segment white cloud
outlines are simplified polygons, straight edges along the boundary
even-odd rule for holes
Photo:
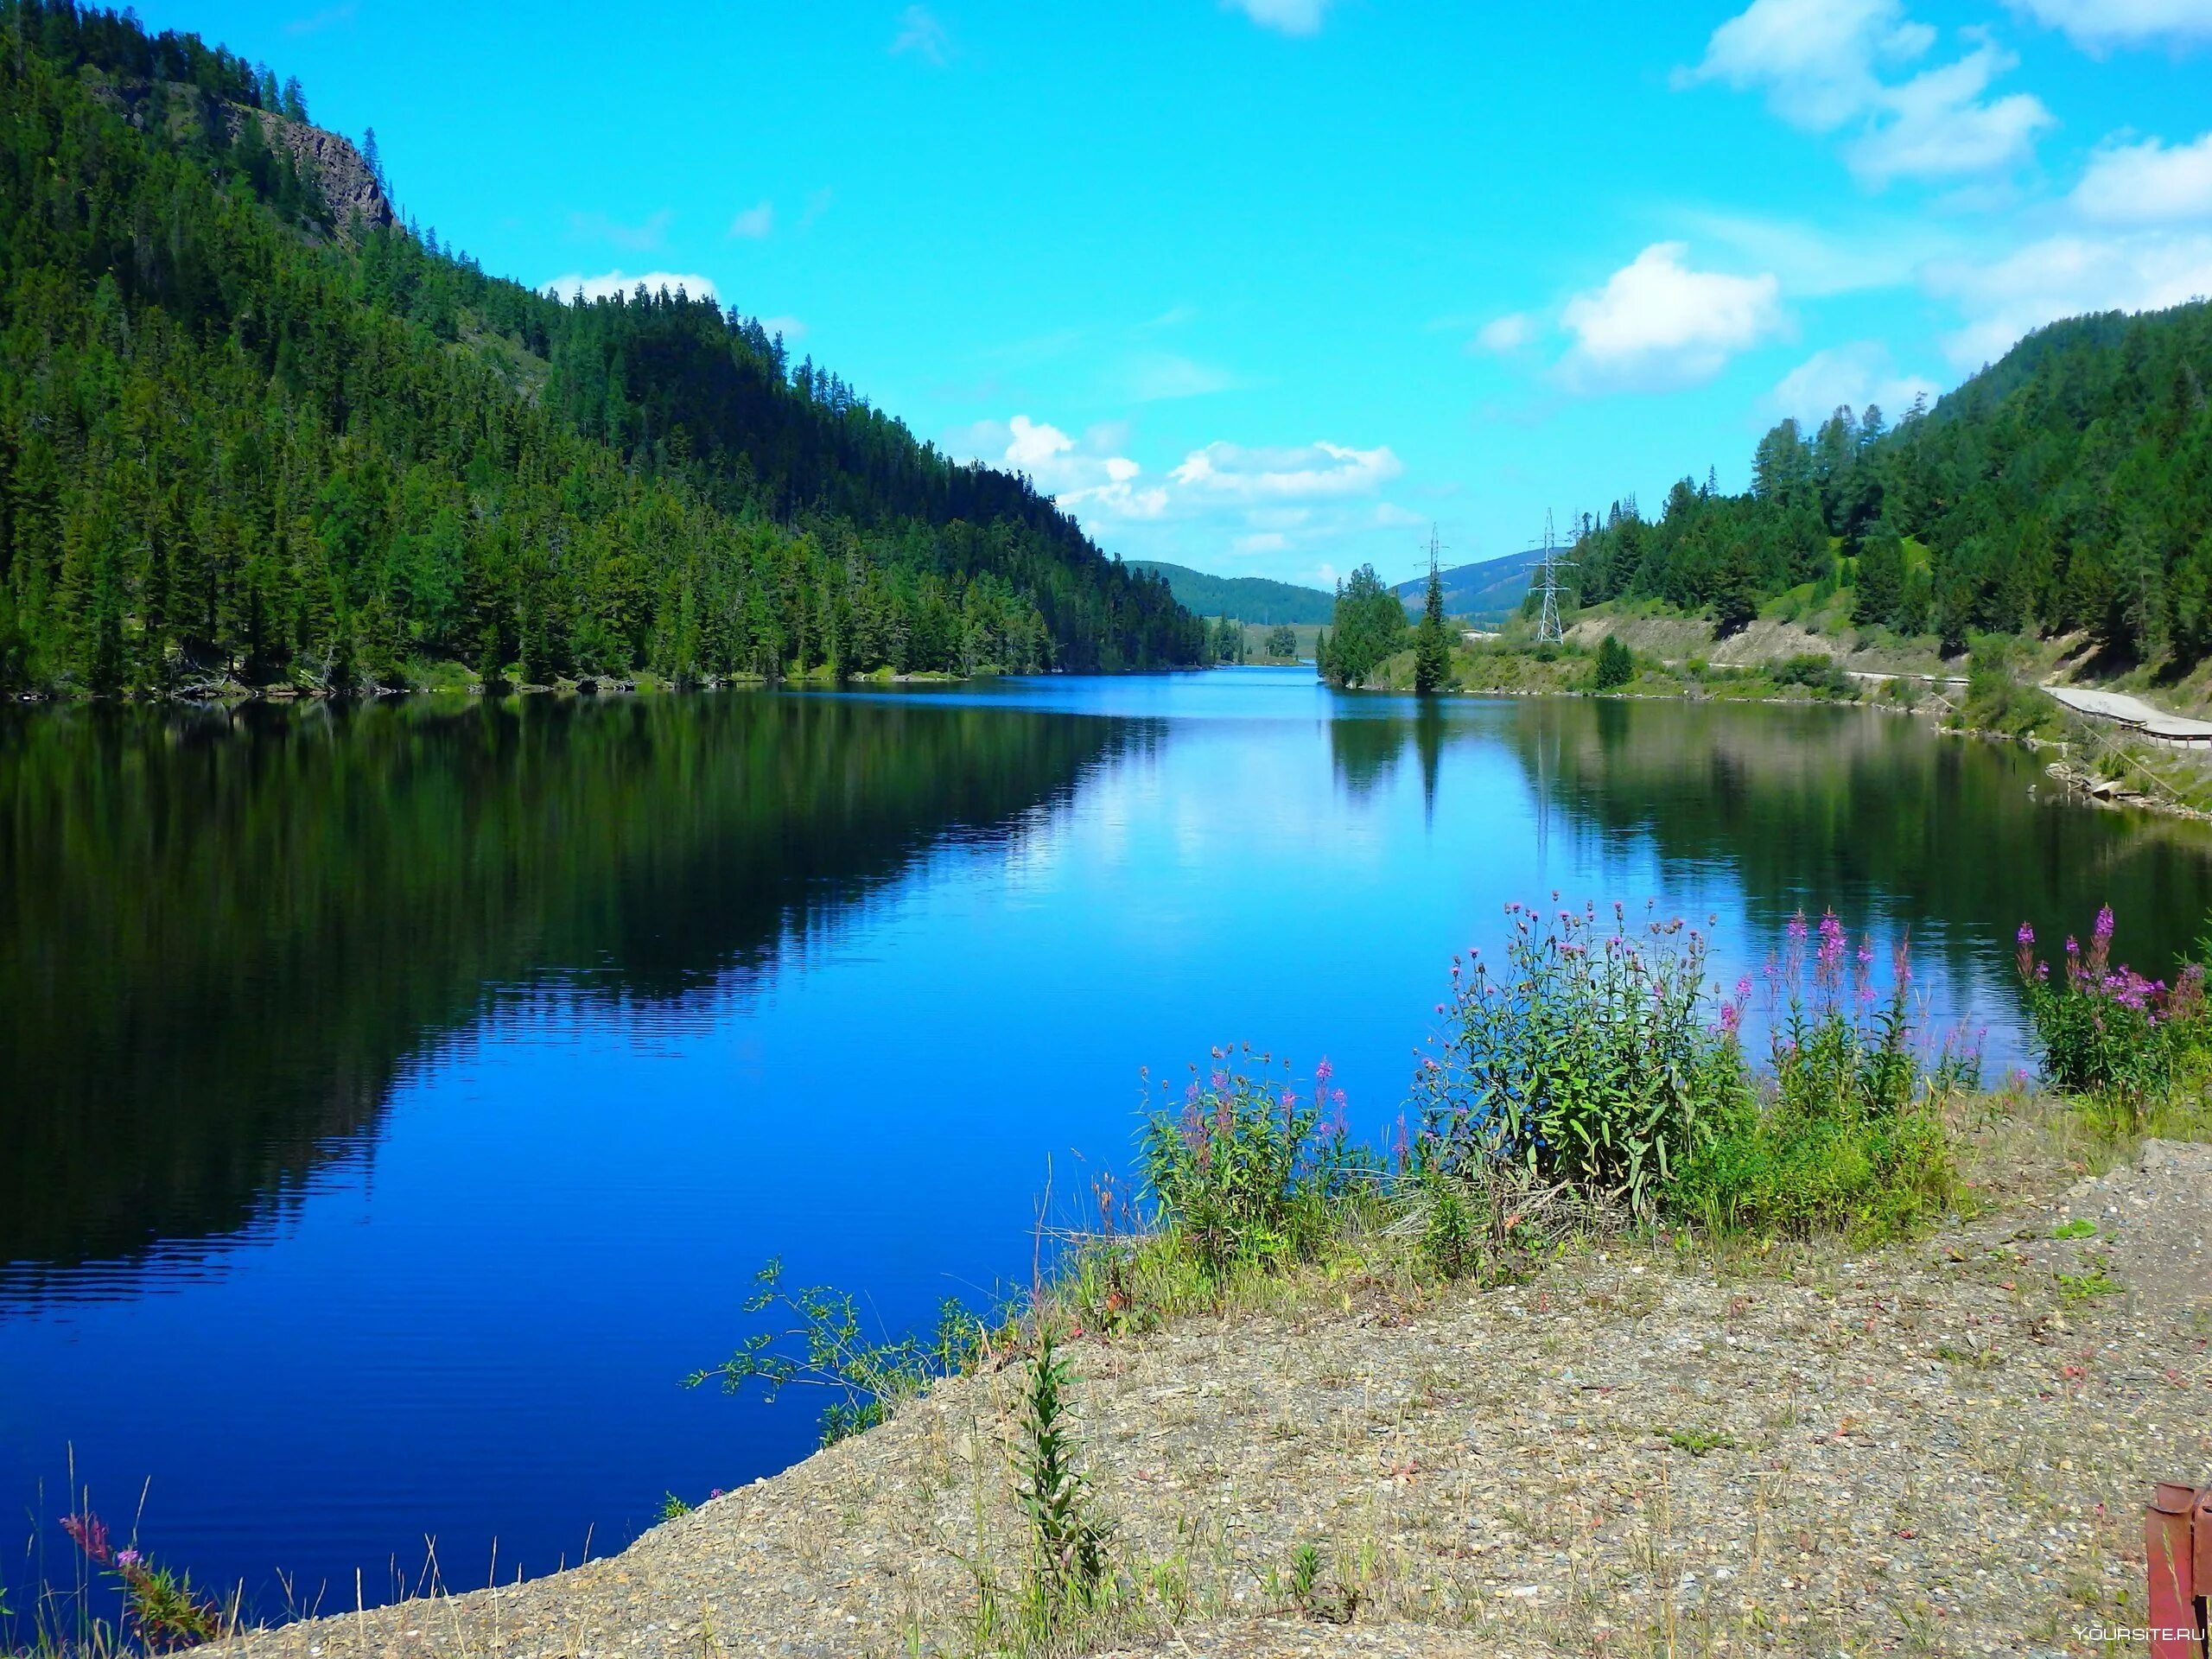
[[[1402,474],[1403,466],[1387,445],[1365,451],[1325,442],[1294,448],[1251,448],[1217,441],[1190,453],[1171,474],[1175,482],[1194,495],[1244,502],[1366,493]]]
[[[1962,58],[1893,83],[1884,73],[1923,56],[1936,42],[1935,30],[1908,19],[1901,0],[1757,0],[1715,29],[1700,65],[1676,76],[1677,86],[1718,80],[1740,90],[1763,90],[1774,112],[1802,129],[1829,133],[1854,124],[1861,130],[1846,152],[1853,171],[1877,185],[1898,177],[1953,178],[2010,165],[2026,156],[2037,135],[2054,121],[2040,100],[2025,92],[1985,99],[1990,84],[2017,61],[1982,37]]]
[[[1224,0],[1225,3],[1248,16],[1254,22],[1290,35],[1311,35],[1318,33],[1331,0]]]
[[[2014,0],[2016,6],[2045,24],[2063,30],[2078,45],[2094,51],[2114,46],[2139,45],[2162,39],[2178,43],[2212,40],[2212,0]]]
[[[1769,396],[1773,412],[1812,423],[1824,418],[1840,404],[1861,410],[1870,404],[1880,406],[1893,422],[1922,395],[1932,403],[1942,388],[1924,377],[1897,374],[1887,347],[1878,341],[1864,340],[1817,352],[1783,378]]]
[[[764,332],[772,338],[779,334],[784,336],[787,342],[796,340],[808,333],[808,326],[800,319],[791,315],[779,315],[758,319]]]
[[[1871,130],[1848,148],[1847,160],[1859,175],[1878,184],[1898,177],[1946,178],[1992,171],[2026,158],[2038,133],[2055,124],[2055,118],[2034,95],[2018,92],[1986,101],[1982,96],[1994,78],[2017,65],[2016,58],[1986,42],[1953,64],[1930,69],[1897,86],[1881,88],[1876,99],[1877,119]]]
[[[1288,537],[1280,531],[1265,531],[1245,535],[1236,538],[1232,544],[1234,550],[1241,554],[1249,554],[1287,550],[1291,544]]]
[[[2108,145],[2097,151],[2069,200],[2087,219],[2107,223],[2152,224],[2212,219],[2212,131],[2190,143],[2169,146],[2154,138],[2134,145]]]
[[[1995,263],[1946,264],[1929,271],[1930,287],[1959,301],[1969,321],[1944,342],[1955,363],[1966,369],[1995,359],[2025,334],[2057,319],[2092,312],[2162,308],[2212,294],[2212,232],[2182,233],[2148,232],[2105,237],[2063,232],[2026,245]]]
[[[1683,263],[1687,247],[1681,243],[1661,243],[1645,248],[1630,264],[1613,273],[1602,289],[1573,297],[1562,311],[1562,321],[1575,338],[1560,368],[1568,384],[1580,389],[1663,389],[1705,379],[1719,371],[1732,355],[1783,334],[1787,327],[1777,279],[1770,273],[1748,277],[1690,269]]]
[[[942,67],[953,54],[953,44],[946,28],[925,6],[911,3],[901,15],[899,27],[888,50],[894,55],[912,54]]]
[[[1080,442],[1056,426],[1019,413],[1007,423],[982,422],[952,437],[947,447],[956,454],[971,456],[1028,475],[1040,490],[1070,510],[1097,516],[1145,518],[1158,517],[1167,506],[1166,491],[1158,486],[1139,486],[1141,467],[1128,456],[1108,452],[1109,441],[1121,435],[1110,428],[1094,428]]]
[[[1495,318],[1483,326],[1477,334],[1473,343],[1483,349],[1501,354],[1511,353],[1528,344],[1535,336],[1536,321],[1526,313],[1512,313]]]
[[[695,273],[677,273],[658,270],[628,274],[618,269],[596,276],[570,273],[543,284],[541,290],[566,302],[580,290],[589,300],[630,294],[640,284],[655,295],[664,288],[672,294],[681,287],[690,297],[712,296],[718,293],[711,278]]]
[[[773,209],[772,201],[765,200],[756,205],[736,214],[729,226],[728,234],[732,238],[760,239],[771,235],[773,226]]]
[[[1738,90],[1764,89],[1775,112],[1798,125],[1817,130],[1830,130],[1866,111],[1880,88],[1876,64],[1907,60],[1925,52],[1934,41],[1933,30],[1906,19],[1901,0],[1755,0],[1745,10],[1715,29],[1700,66],[1677,77],[1678,84],[1719,79]]]

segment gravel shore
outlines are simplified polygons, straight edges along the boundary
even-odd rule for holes
[[[1317,1289],[1295,1314],[1185,1322],[1144,1339],[1072,1344],[1083,1457],[1128,1588],[1113,1623],[1076,1646],[1128,1655],[1390,1656],[1732,1651],[2073,1653],[2104,1650],[2098,1628],[2140,1621],[2142,1503],[2153,1479],[2212,1480],[2212,1147],[2150,1141],[2132,1166],[2017,1197],[1934,1237],[1866,1255],[1811,1252],[1731,1262],[1650,1245],[1578,1252],[1520,1287],[1427,1291],[1362,1281]],[[979,1582],[1011,1582],[1020,1559],[1008,1455],[1013,1372],[946,1382],[883,1427],[651,1531],[620,1555],[523,1585],[294,1624],[225,1643],[252,1659],[482,1655],[517,1659],[970,1652]],[[1301,1609],[1286,1591],[1294,1553],[1310,1545],[1324,1564]]]

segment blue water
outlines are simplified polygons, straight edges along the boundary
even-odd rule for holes
[[[1456,950],[1498,943],[1508,899],[1624,899],[1714,922],[1720,976],[1758,970],[1799,904],[1914,942],[1930,1021],[1988,1022],[1998,1061],[2018,1049],[2007,966],[2018,919],[2061,931],[2110,897],[2139,961],[2177,949],[2212,899],[2200,832],[2049,803],[2030,760],[1862,712],[1467,700],[1423,714],[1408,699],[1330,695],[1298,671],[1242,670],[1141,679],[1009,681],[957,690],[718,695],[549,711],[365,711],[346,724],[271,715],[183,735],[157,721],[11,728],[0,754],[16,793],[0,958],[43,1012],[8,1027],[0,1076],[39,1080],[0,1107],[25,1225],[0,1280],[0,1492],[30,1545],[6,1574],[60,1565],[70,1479],[162,1556],[272,1611],[385,1598],[436,1562],[461,1586],[614,1550],[648,1523],[665,1490],[695,1499],[781,1467],[811,1448],[818,1400],[794,1393],[772,1409],[677,1385],[754,1326],[739,1307],[762,1261],[858,1292],[887,1332],[1028,1274],[1039,1216],[1070,1219],[1098,1171],[1128,1169],[1143,1069],[1178,1080],[1217,1043],[1333,1063],[1362,1132],[1388,1135]],[[226,804],[189,861],[137,864],[130,825],[158,807],[168,842],[189,842],[218,769]],[[111,1033],[73,1047],[72,1024],[121,1010]]]

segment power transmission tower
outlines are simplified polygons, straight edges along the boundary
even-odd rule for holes
[[[1551,511],[1548,508],[1542,557],[1538,577],[1542,602],[1536,634],[1537,643],[1563,643],[1563,632],[1558,607],[1559,572],[1576,569],[1576,563],[1559,557]]]

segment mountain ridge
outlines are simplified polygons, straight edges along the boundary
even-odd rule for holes
[[[569,305],[486,272],[432,232],[397,225],[372,157],[308,121],[302,90],[192,35],[149,35],[133,16],[46,0],[0,3],[0,689],[73,696],[267,687],[322,693],[426,683],[441,664],[467,664],[485,683],[652,675],[677,683],[800,674],[1051,669],[1114,671],[1203,661],[1205,631],[1159,580],[1122,566],[1025,478],[950,459],[808,358],[795,365],[758,322],[704,297],[637,293]]]

